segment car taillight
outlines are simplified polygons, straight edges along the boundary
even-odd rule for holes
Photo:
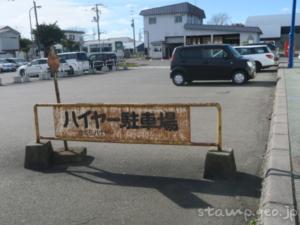
[[[274,58],[273,54],[266,54],[266,57],[270,59],[273,59]]]

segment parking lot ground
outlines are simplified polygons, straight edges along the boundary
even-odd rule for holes
[[[68,224],[113,225],[126,224],[135,225],[148,224],[197,225],[211,224],[238,225],[247,224],[243,212],[233,216],[224,217],[225,209],[254,210],[258,208],[261,184],[260,172],[268,136],[270,115],[272,110],[274,88],[276,83],[276,71],[271,69],[258,74],[256,79],[243,86],[235,86],[228,82],[200,82],[184,87],[175,87],[169,78],[169,69],[160,67],[150,69],[142,68],[99,75],[91,75],[64,79],[59,82],[63,103],[157,103],[220,102],[223,108],[224,145],[234,149],[239,174],[234,181],[212,181],[202,179],[206,148],[179,146],[130,145],[116,144],[84,143],[70,143],[70,145],[87,146],[89,158],[83,165],[63,166],[55,167],[46,172],[35,172],[23,169],[25,145],[34,140],[33,105],[37,103],[55,103],[54,84],[50,81],[43,81],[0,87],[0,224],[24,224],[39,225]],[[196,138],[207,139],[214,138],[214,114],[208,111],[198,111],[194,113],[195,119],[192,126]],[[41,117],[43,132],[52,132],[52,112],[45,112],[44,117]],[[223,209],[213,216],[203,210],[210,208]],[[55,142],[54,146],[62,146],[62,142]]]

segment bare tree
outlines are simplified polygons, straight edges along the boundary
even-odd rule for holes
[[[214,15],[209,22],[209,24],[220,25],[228,25],[230,23],[230,19],[232,19],[227,15],[229,14],[224,13],[221,13]]]

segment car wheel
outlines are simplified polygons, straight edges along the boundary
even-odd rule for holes
[[[262,67],[261,63],[256,61],[255,63],[256,65],[256,72],[260,72],[262,68]]]
[[[72,75],[74,75],[74,69],[71,65],[70,67],[69,74]]]
[[[241,85],[245,83],[246,81],[247,83],[247,74],[246,76],[245,72],[241,71],[238,71],[234,73],[232,77],[232,82],[237,85]]]
[[[181,73],[175,73],[172,79],[173,83],[177,86],[182,86],[184,85],[186,81],[184,75]]]
[[[23,69],[21,70],[20,71],[20,76],[23,77],[25,76],[25,70]]]

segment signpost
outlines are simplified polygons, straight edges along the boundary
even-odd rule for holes
[[[52,77],[54,78],[54,84],[56,97],[57,103],[61,103],[60,93],[57,78],[57,74],[60,64],[58,56],[56,54],[54,47],[51,47],[48,56],[48,63]],[[64,145],[66,152],[68,149],[68,145],[66,141],[64,141]]]

